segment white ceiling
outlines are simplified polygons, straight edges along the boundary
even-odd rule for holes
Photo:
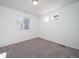
[[[15,9],[20,11],[27,12],[32,14],[39,15],[49,12],[51,10],[52,10],[65,6],[63,5],[67,5],[74,2],[79,1],[79,0],[39,0],[39,5],[35,7],[32,5],[32,0],[0,0],[0,5],[4,6]]]

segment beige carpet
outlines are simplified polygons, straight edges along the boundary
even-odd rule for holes
[[[0,53],[7,52],[7,58],[78,58],[79,56],[79,51],[65,46],[57,44],[57,43],[52,42],[39,38],[35,38],[37,39],[34,39],[26,41],[11,45],[6,47],[0,48]]]

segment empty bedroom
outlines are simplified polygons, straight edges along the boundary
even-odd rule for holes
[[[79,58],[79,0],[0,0],[0,58]]]

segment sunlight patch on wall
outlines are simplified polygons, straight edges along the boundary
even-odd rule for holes
[[[49,22],[49,16],[46,16],[44,19],[45,22]]]

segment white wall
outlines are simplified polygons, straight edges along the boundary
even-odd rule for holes
[[[71,4],[67,6],[66,6],[63,8],[53,11],[50,12],[42,16],[40,16],[39,23],[39,37],[52,41],[53,41],[57,43],[65,45],[71,47],[78,49],[79,49],[79,2],[77,2],[72,4]],[[50,22],[44,22],[44,17],[47,16],[54,15],[55,14],[58,13],[59,15],[59,20],[53,22],[50,18],[49,21]]]
[[[37,37],[37,32],[36,34],[37,28],[37,24],[36,26],[37,22],[37,17],[36,16],[25,13],[15,10],[8,8],[0,6],[0,47],[6,46],[11,44],[19,42],[33,38]],[[16,18],[17,15],[24,16],[28,17],[27,16],[30,18],[30,29],[28,30],[19,30],[17,26],[17,16]]]

